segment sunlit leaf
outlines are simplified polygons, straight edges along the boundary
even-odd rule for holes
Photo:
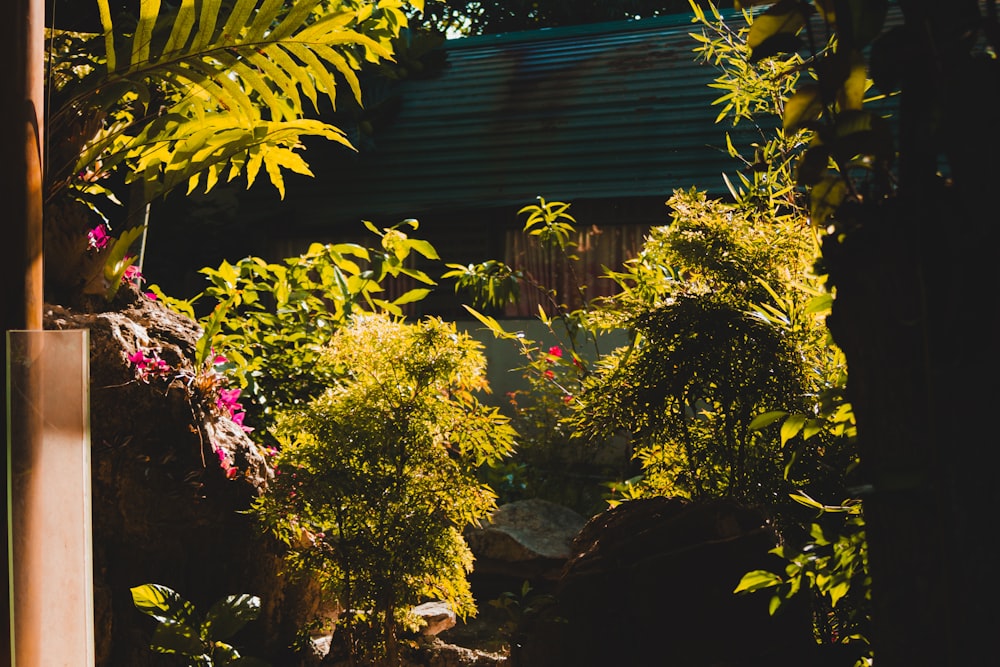
[[[782,425],[780,432],[780,438],[781,446],[784,447],[788,440],[798,435],[804,426],[806,421],[806,416],[802,414],[790,414]]]
[[[823,104],[818,86],[811,84],[803,84],[798,87],[793,95],[786,103],[783,118],[783,130],[787,136],[800,130],[807,124],[819,118],[823,110]]]
[[[826,222],[839,208],[843,202],[848,192],[846,183],[840,176],[828,176],[810,189],[810,215],[813,224],[820,227],[824,226]]]
[[[793,0],[780,0],[762,14],[754,19],[747,37],[747,45],[753,50],[760,46],[766,41],[778,35],[794,35],[805,26],[806,17],[803,3]]]
[[[760,430],[781,419],[787,416],[789,412],[777,410],[779,411],[769,411],[756,416],[751,422],[749,426],[749,430]]]
[[[775,574],[766,570],[754,570],[744,574],[733,593],[749,592],[772,587],[782,583],[782,578]]]
[[[206,613],[203,625],[203,633],[205,637],[215,641],[229,638],[245,626],[248,622],[257,618],[260,613],[260,601],[258,597],[246,594],[232,595],[216,602]]]

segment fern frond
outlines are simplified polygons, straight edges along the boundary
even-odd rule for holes
[[[231,0],[181,0],[174,8],[160,0],[140,0],[135,34],[116,34],[108,0],[97,0],[104,34],[104,59],[76,94],[52,116],[70,118],[97,103],[111,114],[108,127],[85,146],[73,173],[79,173],[100,162],[105,170],[129,165],[128,181],[143,178],[148,199],[186,182],[190,188],[212,188],[223,178],[244,174],[251,185],[263,166],[279,193],[284,193],[283,171],[310,173],[298,151],[300,136],[322,136],[351,148],[344,132],[326,123],[305,120],[304,99],[317,111],[321,94],[336,108],[338,88],[344,82],[359,105],[363,96],[357,71],[366,63],[392,59],[392,41],[405,21],[399,0],[374,3],[362,0],[327,3],[322,0]]]

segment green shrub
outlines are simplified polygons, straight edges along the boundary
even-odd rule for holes
[[[396,665],[398,632],[412,606],[429,599],[445,600],[462,616],[476,611],[466,576],[473,559],[461,531],[486,516],[495,506],[495,493],[476,479],[475,468],[506,456],[512,449],[514,433],[504,415],[480,403],[473,393],[486,389],[485,362],[478,343],[441,320],[431,319],[408,325],[380,315],[361,315],[336,332],[315,363],[333,382],[329,388],[302,409],[280,412],[274,431],[281,444],[274,484],[254,507],[261,518],[290,548],[290,566],[314,573],[345,609],[340,619],[353,657]]]

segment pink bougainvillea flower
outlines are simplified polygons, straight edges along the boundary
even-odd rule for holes
[[[159,358],[156,352],[152,351],[148,353],[142,349],[138,349],[135,353],[131,354],[127,358],[135,367],[136,372],[140,380],[148,383],[151,377],[158,376],[167,376],[171,371],[171,367],[166,362]]]
[[[237,467],[228,467],[226,470],[226,475],[227,479],[232,479],[236,478],[239,472]]]
[[[88,246],[90,249],[99,250],[107,246],[110,241],[105,225],[102,223],[88,231]]]
[[[562,349],[558,346],[553,346],[548,350],[548,354],[553,357],[561,358],[563,353]]]
[[[219,459],[220,464],[225,464],[226,460],[226,451],[221,448],[214,448],[215,453]]]
[[[241,427],[244,432],[252,432],[254,429],[251,427],[244,425],[245,412],[240,411],[233,414],[231,416],[232,421]]]
[[[142,282],[144,278],[142,273],[138,266],[134,264],[127,266],[122,276],[122,282],[125,283],[135,281]]]
[[[241,392],[240,388],[234,389],[219,389],[216,404],[219,409],[225,412],[232,418],[242,406],[237,402]]]
[[[158,298],[154,292],[148,292],[144,293],[144,295],[147,299],[155,301],[159,299]]]
[[[216,355],[212,360],[213,365],[219,365],[224,364],[228,361],[226,357],[222,355]]]

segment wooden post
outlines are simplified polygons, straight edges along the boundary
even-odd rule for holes
[[[91,667],[95,664],[89,406],[89,330],[8,331],[7,335],[10,403],[10,452],[7,464],[11,496],[10,532],[13,644],[13,667]]]
[[[0,61],[5,64],[0,83],[3,102],[0,106],[0,199],[4,207],[4,242],[0,244],[0,276],[2,283],[0,302],[0,333],[17,329],[42,329],[42,161],[44,102],[44,5],[42,0],[10,0],[4,22],[0,21]],[[10,583],[7,576],[2,576],[2,626],[0,630],[0,657],[7,656],[12,660],[11,647]],[[3,474],[2,504],[5,521],[1,549],[4,571],[10,572],[8,532],[9,527],[8,482]],[[0,412],[3,416],[5,446],[9,452],[8,400],[6,382],[0,382]],[[2,344],[3,367],[7,367],[6,344]]]

